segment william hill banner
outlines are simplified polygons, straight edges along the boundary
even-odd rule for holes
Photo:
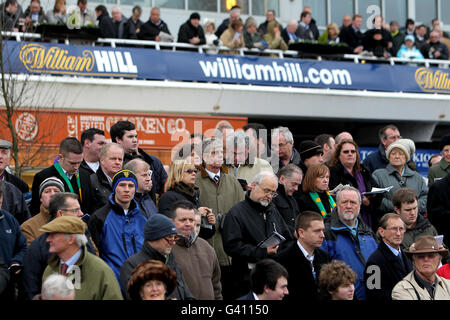
[[[122,48],[75,46],[56,44],[6,41],[2,56],[6,65],[5,70],[10,73],[51,74],[102,77],[116,77],[155,80],[164,80],[209,82],[294,87],[380,91],[391,92],[436,93],[450,93],[450,71],[446,69],[418,67],[399,65],[394,66],[379,64],[357,64],[350,62],[324,61],[308,61],[297,59],[280,59],[264,57],[246,57],[231,55],[202,54],[190,52],[161,51],[141,48]]]

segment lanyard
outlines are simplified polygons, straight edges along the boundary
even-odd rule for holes
[[[317,206],[319,208],[320,212],[324,218],[327,214],[327,213],[321,200],[317,192],[309,192],[310,197],[312,198],[314,202]],[[328,195],[328,199],[330,206],[330,214],[334,207],[336,207],[336,204],[334,200],[331,196],[328,191],[326,191],[327,197]]]
[[[73,189],[72,185],[68,178],[66,174],[63,170],[61,166],[58,161],[54,161],[54,166],[60,175],[64,180],[67,184],[69,188],[72,193],[75,193]],[[82,202],[81,185],[80,181],[79,174],[77,171],[75,175],[76,176],[76,180],[78,188],[78,192],[80,197],[80,202]]]

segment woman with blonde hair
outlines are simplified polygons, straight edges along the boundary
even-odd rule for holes
[[[318,42],[324,44],[334,43],[338,43],[340,42],[339,35],[340,31],[338,26],[336,23],[332,22],[333,23],[328,24],[326,29],[320,37],[319,36]]]

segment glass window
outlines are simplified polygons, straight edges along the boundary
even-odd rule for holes
[[[407,18],[407,5],[405,0],[391,0],[383,2],[385,6],[384,9],[384,20],[386,23],[390,23],[391,21],[395,20],[399,23],[400,27],[404,26]]]
[[[415,0],[416,24],[421,24],[422,23],[426,25],[431,25],[431,21],[437,17],[437,8],[436,1],[434,0]]]
[[[209,0],[189,0],[188,4],[189,10],[196,10],[217,12],[217,1]]]
[[[446,25],[450,25],[450,0],[441,0],[440,3],[440,10],[441,18],[442,22]]]
[[[120,0],[120,4],[123,5],[129,5],[134,7],[135,5],[139,5],[142,7],[150,7],[151,5],[151,0]],[[126,16],[131,16],[131,13],[123,14]],[[117,3],[117,0],[112,0],[116,3]],[[142,21],[142,18],[141,19]]]
[[[185,1],[183,0],[155,0],[155,6],[159,8],[164,8],[181,9],[185,9]]]
[[[252,15],[256,15],[265,16],[267,10],[275,10],[276,16],[279,17],[279,0],[269,0],[265,1],[257,0],[252,0]]]
[[[223,12],[229,12],[229,11],[233,6],[238,5],[240,6],[241,10],[241,14],[248,14],[249,10],[249,0],[220,0],[221,6],[220,11]],[[214,0],[209,0],[212,1]]]
[[[382,15],[381,8],[381,0],[358,0],[358,13],[363,17],[363,21],[361,29],[365,30],[370,29],[368,28],[372,26],[373,18],[377,15]]]
[[[352,17],[354,15],[354,11],[353,0],[331,0],[330,3],[331,21],[329,22],[335,22],[340,28],[342,25],[342,20],[344,16],[344,15],[348,14]]]
[[[319,26],[325,26],[327,25],[326,20],[327,22],[327,11],[326,0],[304,0],[303,2],[304,6],[308,6],[311,8],[312,14],[312,18],[316,21],[316,25]],[[297,19],[300,20],[300,12]]]

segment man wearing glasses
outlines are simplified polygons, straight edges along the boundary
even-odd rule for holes
[[[133,271],[141,262],[149,260],[158,260],[163,262],[177,274],[177,287],[168,298],[179,300],[193,300],[194,298],[185,282],[183,274],[176,261],[172,252],[172,249],[179,238],[177,234],[177,229],[173,221],[166,216],[158,213],[150,217],[147,221],[144,228],[144,237],[145,241],[140,251],[129,258],[123,264],[120,271],[120,282],[122,287],[122,291],[126,299],[130,299],[127,289],[129,280]]]
[[[275,232],[281,235],[287,240],[293,240],[293,236],[289,230],[285,222],[275,207],[272,203],[273,198],[277,196],[278,179],[272,172],[266,171],[262,171],[254,177],[251,183],[251,190],[247,192],[244,200],[234,205],[225,216],[223,224],[222,238],[225,252],[232,258],[232,265],[231,269],[234,276],[234,298],[240,297],[246,294],[250,289],[250,271],[254,266],[254,264],[260,260],[274,256],[278,252],[279,244],[262,245],[262,242],[274,234]],[[283,245],[289,241],[284,241]]]
[[[395,125],[391,124],[380,129],[378,135],[379,135],[380,143],[378,150],[373,152],[367,156],[363,163],[369,170],[372,174],[376,169],[385,168],[390,163],[386,156],[386,151],[389,145],[398,140],[402,138],[398,129]]]

